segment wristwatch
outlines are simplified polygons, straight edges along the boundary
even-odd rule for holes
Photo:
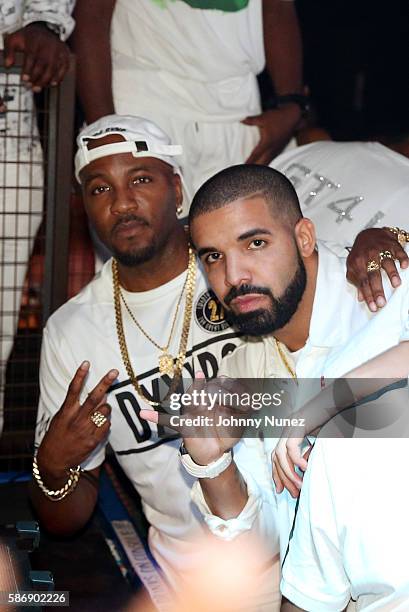
[[[184,467],[188,473],[198,478],[208,478],[213,479],[220,475],[231,464],[233,456],[232,450],[226,452],[216,460],[207,465],[202,466],[195,463],[188,453],[183,442],[182,443],[179,449],[179,457]]]
[[[288,94],[276,96],[276,103],[278,107],[291,103],[295,104],[299,106],[303,114],[305,114],[309,111],[310,107],[310,101],[308,96],[302,94],[294,93],[290,93]]]

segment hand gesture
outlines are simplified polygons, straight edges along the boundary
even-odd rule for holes
[[[104,439],[108,435],[110,427],[109,419],[111,408],[105,401],[107,390],[118,375],[118,370],[110,370],[100,381],[90,393],[84,403],[80,405],[80,395],[90,366],[89,362],[84,361],[78,369],[71,382],[64,402],[60,409],[53,418],[38,450],[37,459],[40,471],[54,478],[66,477],[66,473],[69,468],[75,467],[85,460],[89,455]],[[99,417],[100,426],[93,422],[92,418],[96,411],[106,418]]]
[[[243,408],[238,405],[233,406],[215,404],[209,411],[209,403],[205,401],[199,405],[195,404],[183,410],[182,414],[176,415],[159,413],[153,410],[142,410],[139,416],[151,422],[175,429],[184,439],[184,444],[193,461],[200,465],[207,465],[216,460],[229,450],[241,439],[245,426],[235,425],[233,417],[244,417],[253,411],[247,407]],[[207,383],[202,372],[198,372],[193,383],[186,394],[193,398],[198,397],[204,398],[217,395],[242,393],[244,389],[241,383],[229,378],[219,378]],[[220,424],[222,419],[226,420],[224,424]],[[186,400],[185,405],[189,404]]]

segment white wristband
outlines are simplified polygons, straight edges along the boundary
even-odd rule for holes
[[[180,459],[184,467],[188,473],[198,478],[215,478],[225,471],[232,461],[232,451],[225,452],[221,457],[207,465],[202,466],[195,463],[186,450],[182,442],[179,452]]]

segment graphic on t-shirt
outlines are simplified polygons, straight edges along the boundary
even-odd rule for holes
[[[180,0],[195,9],[208,10],[219,10],[225,12],[236,12],[242,10],[248,6],[249,0]],[[176,0],[152,0],[162,8],[166,8],[167,3],[178,1]]]
[[[118,456],[123,456],[141,453],[151,450],[180,436],[166,428],[149,423],[139,417],[140,409],[148,407],[136,392],[130,378],[113,383],[108,393],[108,402],[111,406],[112,436],[110,442],[112,447]],[[195,375],[195,371],[203,371],[207,380],[216,377],[218,372],[221,360],[236,349],[239,339],[239,334],[231,330],[210,337],[206,340],[195,344],[187,352],[182,374],[183,380],[173,392],[182,392],[188,388]],[[138,373],[137,377],[143,393],[147,398],[155,402],[162,402],[172,386],[172,378],[165,374],[160,375],[158,365],[148,370]],[[36,447],[48,428],[52,417],[47,411],[39,416],[36,427],[37,438]]]
[[[341,183],[330,179],[319,172],[315,172],[310,168],[303,164],[293,162],[288,166],[282,170],[297,191],[301,201],[306,208],[319,202],[328,200],[329,194],[334,195],[334,200],[326,203],[326,207],[333,212],[336,213],[333,219],[338,224],[345,221],[354,222],[354,217],[352,213],[356,207],[364,201],[363,195],[344,197],[336,199],[338,190],[342,187]],[[364,226],[367,228],[372,227],[381,217],[377,216]],[[305,191],[303,196],[299,195]]]
[[[218,300],[213,292],[208,290],[203,293],[199,298],[196,304],[195,315],[197,323],[207,332],[212,333],[225,330],[229,325],[225,317],[225,312],[223,307]]]
[[[139,417],[140,410],[144,407],[140,397],[136,394],[131,381],[127,379],[116,384],[110,389],[109,402],[115,419],[121,414],[127,425],[127,429],[121,429],[120,448],[117,442],[110,441],[117,455],[126,455],[144,452],[152,449],[179,436],[173,432],[160,426],[152,425]],[[195,369],[203,372],[207,379],[214,378],[217,374],[220,365],[219,361],[235,350],[237,343],[237,334],[231,331],[224,334],[219,338],[214,336],[207,341],[196,344],[187,354],[187,359],[184,365],[183,380],[175,391],[182,392],[186,389],[186,381],[189,386],[195,374]],[[138,374],[138,380],[145,396],[152,401],[161,402],[171,387],[172,380],[168,375],[160,375],[157,367],[151,370]],[[215,356],[215,345],[219,346],[217,350],[219,358]]]

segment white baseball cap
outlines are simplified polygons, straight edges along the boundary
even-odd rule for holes
[[[183,151],[182,146],[171,144],[170,137],[154,123],[146,119],[134,116],[113,114],[104,117],[85,127],[79,134],[77,138],[78,149],[75,158],[75,176],[80,183],[79,174],[82,169],[94,160],[110,155],[129,152],[135,157],[152,157],[160,159],[173,167],[175,173],[181,174],[180,166],[173,157],[181,155]],[[89,140],[96,140],[111,134],[117,134],[123,137],[124,141],[99,146],[88,150]]]

